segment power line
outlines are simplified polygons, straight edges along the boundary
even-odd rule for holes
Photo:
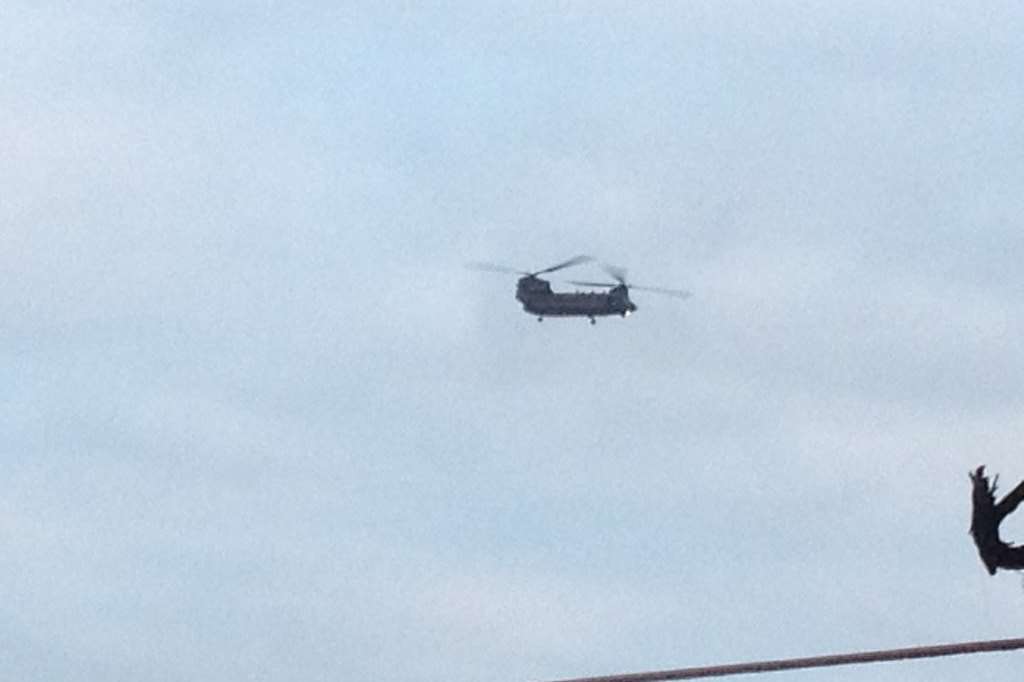
[[[798,658],[760,661],[735,664],[579,678],[560,680],[556,682],[660,682],[801,669],[927,658],[1024,649],[1024,638],[969,642],[942,645],[871,651]]]

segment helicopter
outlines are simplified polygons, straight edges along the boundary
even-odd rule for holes
[[[627,283],[625,270],[602,263],[602,267],[615,283],[569,280],[568,283],[586,287],[607,288],[606,292],[585,292],[561,293],[553,291],[549,281],[538,276],[551,273],[594,260],[591,256],[579,255],[549,267],[531,272],[489,263],[471,263],[470,267],[480,270],[522,275],[518,281],[515,298],[521,303],[525,311],[537,316],[538,322],[547,317],[588,317],[591,324],[596,324],[596,317],[617,315],[625,318],[638,309],[629,296],[629,288],[663,294],[686,299],[691,294],[684,290],[639,286]]]

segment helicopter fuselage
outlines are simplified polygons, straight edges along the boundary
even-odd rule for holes
[[[589,292],[557,293],[552,290],[549,282],[534,276],[525,276],[518,281],[516,299],[522,303],[524,310],[535,315],[540,319],[544,317],[587,317],[593,321],[595,317],[617,315],[624,317],[636,310],[637,306],[629,299],[628,288],[624,285],[615,286],[607,292]]]

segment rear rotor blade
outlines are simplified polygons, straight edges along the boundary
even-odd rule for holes
[[[538,275],[552,272],[576,265],[593,260],[592,256],[580,255],[550,267],[530,274],[534,275]]]
[[[485,262],[470,262],[466,267],[476,270],[512,274],[529,275],[530,273],[506,266]]]

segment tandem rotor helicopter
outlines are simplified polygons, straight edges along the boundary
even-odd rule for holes
[[[648,291],[686,299],[691,293],[684,290],[639,286],[627,283],[625,271],[605,264],[601,265],[608,275],[614,279],[615,283],[567,280],[571,284],[588,287],[607,288],[607,292],[582,292],[564,293],[554,292],[549,281],[538,276],[593,261],[592,257],[580,255],[544,269],[529,272],[490,263],[471,263],[469,267],[479,270],[522,275],[518,281],[515,298],[522,304],[524,310],[537,316],[538,321],[543,321],[544,317],[588,317],[591,324],[596,324],[596,317],[617,315],[625,318],[638,308],[629,298],[629,289]]]

